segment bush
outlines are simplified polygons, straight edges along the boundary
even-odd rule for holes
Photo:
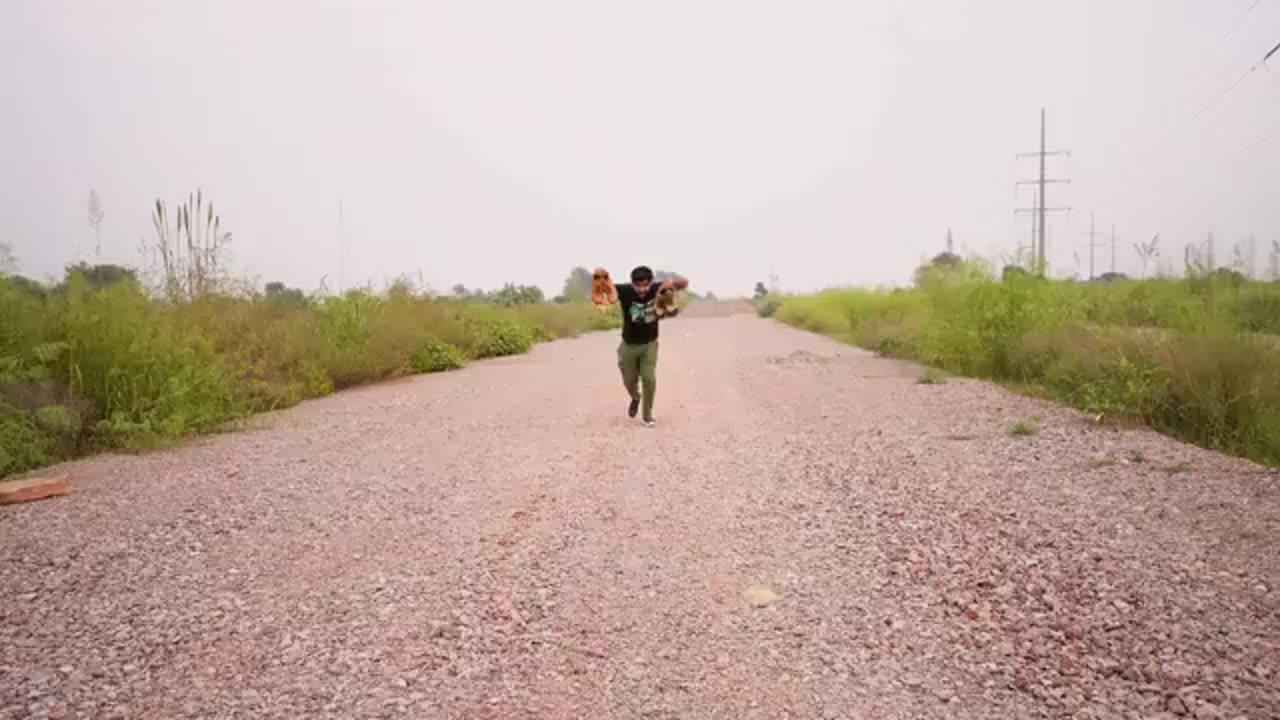
[[[1259,333],[1276,332],[1280,321],[1280,287],[1242,283],[1230,275],[1182,281],[1163,280],[1093,284],[1053,282],[1009,272],[998,282],[980,278],[957,282],[930,282],[921,288],[896,294],[844,289],[785,299],[776,316],[784,322],[891,355],[915,359],[943,370],[1033,387],[1072,405],[1104,415],[1138,420],[1184,440],[1274,465],[1280,464],[1280,338]]]
[[[757,314],[761,317],[768,318],[774,316],[782,303],[782,298],[777,295],[764,293],[756,296],[755,303]]]
[[[621,317],[620,310],[616,305],[603,312],[597,310],[588,303],[524,305],[514,309],[513,315],[535,331],[539,340],[546,340],[575,337],[585,332],[615,330],[621,327]]]
[[[434,338],[429,338],[420,345],[410,358],[410,368],[417,373],[428,373],[459,369],[466,365],[466,357],[457,347]]]
[[[1280,335],[1280,292],[1276,292],[1274,288],[1266,286],[1253,286],[1239,296],[1239,317],[1241,328],[1254,332]]]
[[[53,447],[53,440],[49,434],[40,431],[31,413],[0,405],[0,477],[42,465],[50,460]]]
[[[473,356],[478,359],[507,356],[525,353],[531,348],[535,341],[534,333],[529,327],[517,320],[511,318],[498,316],[469,317],[466,322]]]
[[[89,401],[98,413],[97,431],[108,445],[119,443],[120,435],[141,435],[159,439],[171,439],[210,429],[245,412],[232,377],[217,359],[210,342],[188,327],[184,328],[170,309],[150,303],[135,287],[119,283],[96,291],[89,288],[76,276],[68,287],[63,322],[67,347],[61,366],[74,394]]]
[[[253,413],[282,408],[347,387],[413,372],[431,372],[461,367],[470,359],[525,353],[537,342],[620,326],[619,312],[600,313],[584,303],[540,304],[521,302],[505,308],[481,301],[432,300],[399,289],[382,294],[355,290],[339,296],[310,298],[274,285],[271,293],[236,296],[205,295],[189,302],[153,300],[128,272],[90,282],[81,270],[72,269],[65,282],[49,288],[21,278],[0,277],[0,477],[104,448],[143,448],[214,429]]]

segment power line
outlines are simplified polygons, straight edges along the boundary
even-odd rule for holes
[[[1259,64],[1265,65],[1271,58],[1274,55],[1280,50],[1280,42],[1278,42],[1262,59]]]
[[[1260,5],[1263,0],[1254,0],[1236,19],[1224,34],[1212,44],[1216,47],[1221,47],[1239,28],[1243,26],[1244,22]],[[1188,75],[1183,77],[1181,81],[1185,81],[1190,74],[1189,72]]]
[[[1174,85],[1181,86],[1201,69],[1205,66],[1211,48],[1220,47],[1237,30],[1241,27],[1244,21],[1256,8],[1260,4],[1261,0],[1256,1],[1240,15],[1223,35],[1215,40],[1207,41],[1201,46],[1201,50],[1193,55],[1200,57],[1198,61],[1193,63],[1177,81]],[[1147,134],[1140,129],[1127,134],[1126,139],[1141,134]],[[1172,109],[1172,102],[1164,105],[1163,111]]]
[[[1240,75],[1230,84],[1218,92],[1187,119],[1175,126],[1173,130],[1163,134],[1162,140],[1167,141],[1193,124],[1201,117],[1234,91],[1254,72],[1261,67],[1270,71],[1267,61],[1280,49],[1280,42]],[[1235,32],[1259,4],[1261,0],[1257,0],[1242,14],[1223,37],[1223,41]],[[1129,156],[1138,156],[1155,149],[1156,145],[1152,144],[1146,147],[1140,147]]]
[[[1248,76],[1254,72],[1260,67],[1265,67],[1270,58],[1278,51],[1280,51],[1280,43],[1279,43],[1270,50],[1259,60],[1246,70],[1230,85],[1215,96],[1210,102],[1205,105],[1192,116],[1189,121],[1179,128],[1184,127],[1194,121],[1218,103],[1224,97],[1236,89]]]
[[[1186,181],[1233,159],[1270,141],[1273,137],[1269,135],[1257,139],[1248,145],[1202,165],[1191,171],[1164,183],[1145,186],[1145,192],[1163,190]],[[1273,47],[1230,85],[1218,94],[1186,122],[1182,123],[1177,130],[1181,130],[1193,122],[1241,84],[1246,78],[1260,67],[1268,67],[1267,61],[1280,50],[1280,43]],[[1239,114],[1239,111],[1229,116],[1233,117]]]
[[[1205,113],[1238,87],[1257,67],[1256,65],[1247,70],[1242,74],[1230,85],[1220,92],[1208,103],[1203,106],[1195,113],[1191,117],[1188,121],[1178,128],[1179,129],[1192,123]]]
[[[1262,104],[1267,99],[1276,96],[1260,92],[1253,101],[1248,102],[1222,117],[1222,123],[1227,124],[1236,119],[1244,115],[1252,113],[1258,105]],[[1262,68],[1275,80],[1277,84],[1280,84],[1280,78],[1270,72],[1270,66],[1263,63]]]
[[[1238,29],[1243,25],[1244,20],[1248,18],[1251,13],[1261,4],[1262,0],[1255,0],[1240,16],[1232,26],[1230,30],[1223,36],[1222,41],[1224,41],[1230,37]]]
[[[1210,43],[1206,43],[1205,48],[1206,52],[1211,47],[1221,47],[1239,28],[1243,26],[1244,22],[1257,8],[1261,4],[1262,0],[1254,0],[1236,19],[1224,34]],[[1197,66],[1193,66],[1179,81],[1179,83],[1184,82],[1194,73]],[[1201,62],[1199,66],[1204,65]]]
[[[1224,156],[1203,164],[1194,170],[1162,184],[1151,187],[1150,190],[1163,190],[1191,179],[1230,160],[1271,141],[1274,136],[1263,136],[1246,146],[1231,152]]]
[[[1167,142],[1184,130],[1192,125],[1207,112],[1217,105],[1223,99],[1236,89],[1257,69],[1257,64],[1244,72],[1229,85],[1217,93],[1188,118],[1175,126],[1172,130],[1163,135],[1162,140]],[[1153,144],[1138,148],[1136,156],[1157,149],[1157,145]]]

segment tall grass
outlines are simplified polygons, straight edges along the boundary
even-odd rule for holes
[[[951,372],[1027,386],[1083,409],[1142,422],[1186,441],[1280,466],[1280,284],[1234,283],[1208,278],[1091,284],[1046,281],[1014,274],[1002,282],[984,279],[930,282],[913,290],[888,292],[841,290],[785,299],[774,315],[778,320],[892,356],[910,358]]]
[[[190,301],[155,300],[130,278],[110,284],[93,283],[77,272],[58,288],[42,287],[20,278],[0,278],[0,477],[100,449],[144,447],[215,429],[256,412],[286,407],[345,387],[405,374],[455,369],[474,359],[524,353],[538,342],[620,326],[618,312],[603,314],[584,304],[539,304],[502,307],[485,303],[430,299],[396,289],[382,294],[358,291],[314,300],[293,292],[271,296],[207,296]]]

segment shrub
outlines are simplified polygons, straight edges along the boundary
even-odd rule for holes
[[[171,438],[208,430],[241,414],[234,382],[218,361],[208,340],[188,330],[184,331],[170,310],[152,304],[134,287],[122,284],[91,291],[76,277],[68,288],[63,320],[67,349],[61,365],[73,392],[93,404],[100,419],[98,427],[108,444],[118,442],[122,433]]]
[[[1103,415],[1138,420],[1162,431],[1200,445],[1280,466],[1280,338],[1259,333],[1277,332],[1280,319],[1280,288],[1267,284],[1241,284],[1235,276],[1090,284],[1053,282],[1009,272],[998,282],[978,278],[965,281],[931,282],[922,288],[896,294],[844,289],[785,299],[776,316],[782,321],[890,355],[915,359],[945,371],[1004,381]]]
[[[473,356],[478,359],[521,354],[527,352],[535,342],[534,334],[529,327],[514,319],[498,316],[467,318],[468,333],[472,341],[471,345]]]
[[[281,408],[346,387],[410,372],[428,372],[460,367],[469,359],[524,353],[536,342],[620,326],[619,312],[598,313],[586,303],[493,305],[482,301],[431,300],[400,288],[381,294],[358,290],[338,296],[309,298],[276,286],[268,294],[202,295],[176,301],[151,299],[131,273],[97,274],[91,283],[82,269],[72,269],[65,282],[49,288],[22,278],[0,277],[0,477],[103,448],[146,448],[194,433],[211,431],[251,413]]]
[[[1239,296],[1239,318],[1241,327],[1247,331],[1280,335],[1280,292],[1265,286],[1257,286]]]
[[[758,288],[755,303],[757,314],[761,317],[768,318],[774,316],[782,303],[782,298],[774,294],[760,294]]]
[[[466,359],[462,351],[454,346],[434,338],[429,338],[419,346],[410,359],[410,368],[417,373],[427,373],[451,370],[465,367]]]
[[[588,303],[525,305],[515,308],[512,314],[534,331],[536,340],[543,341],[577,336],[584,332],[615,330],[621,327],[621,317],[620,310],[616,305],[603,312],[597,310]]]
[[[0,405],[0,477],[39,466],[50,460],[53,442],[49,434],[40,431],[31,413]]]

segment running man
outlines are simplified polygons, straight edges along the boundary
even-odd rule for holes
[[[660,288],[686,289],[688,285],[687,279],[676,277],[655,286],[653,270],[642,264],[630,272],[630,284],[613,285],[614,292],[603,294],[593,293],[593,302],[602,310],[616,301],[621,305],[623,323],[622,340],[618,348],[618,361],[624,385],[630,397],[627,416],[634,418],[643,405],[642,421],[646,427],[654,427],[653,407],[656,388],[656,367],[658,352],[658,316],[655,309],[655,302]],[[606,270],[597,268],[592,277],[611,283]],[[643,395],[639,392],[638,383],[643,387]]]

